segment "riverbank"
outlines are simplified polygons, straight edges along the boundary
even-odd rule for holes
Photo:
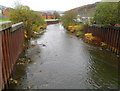
[[[107,43],[102,41],[101,37],[96,36],[92,33],[88,32],[87,33],[84,26],[84,29],[81,31],[74,30],[76,29],[73,30],[71,27],[71,29],[67,28],[66,31],[67,29],[67,33],[68,33],[82,39],[83,41],[89,44],[97,47],[101,47],[102,50],[105,50],[110,51],[116,55],[118,57],[120,57],[119,53],[117,52],[118,50],[114,47],[110,46],[109,42],[107,45]],[[96,30],[96,33],[94,29],[94,33],[96,34],[97,32]],[[77,35],[77,31],[79,34],[79,35]],[[103,36],[105,36],[104,33]],[[73,27],[74,27],[74,26],[73,25]],[[106,31],[107,31],[107,30],[106,29]],[[79,32],[80,32],[81,33],[79,33]],[[115,35],[115,34],[114,33],[114,35]],[[117,37],[116,36],[116,38],[117,38]],[[113,43],[113,40],[112,41]],[[117,40],[116,39],[116,41],[117,41]],[[114,42],[115,42],[115,41],[114,40]]]

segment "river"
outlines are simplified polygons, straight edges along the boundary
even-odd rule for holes
[[[48,26],[45,33],[40,38],[31,41],[31,44],[36,44],[38,45],[27,50],[28,54],[26,55],[28,56],[33,60],[33,64],[23,65],[18,65],[13,75],[14,79],[18,80],[19,84],[15,85],[11,84],[9,88],[10,89],[24,89],[28,88],[35,89],[118,89],[118,63],[119,59],[112,53],[108,51],[102,49],[98,47],[93,46],[86,43],[82,40],[74,36],[67,33],[65,29],[60,25],[62,24],[54,24]],[[42,45],[40,44],[44,44],[44,46]]]

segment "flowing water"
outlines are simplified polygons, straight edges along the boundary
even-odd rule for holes
[[[17,65],[15,71],[13,75],[13,78],[17,80],[19,84],[16,85],[12,84],[10,85],[9,89],[24,89],[28,88],[33,89],[118,89],[118,63],[119,59],[115,55],[108,51],[102,50],[101,48],[92,46],[83,42],[82,40],[74,36],[67,33],[65,29],[60,25],[62,24],[54,24],[48,26],[44,35],[41,36],[41,38],[34,40],[31,41],[31,44],[37,44],[35,47],[28,49],[28,53],[27,56],[29,56],[33,61],[33,63],[28,65]]]

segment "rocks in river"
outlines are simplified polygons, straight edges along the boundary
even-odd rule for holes
[[[22,65],[27,64],[32,62],[32,60],[30,58],[26,57],[21,57],[23,58],[19,58],[17,61],[17,65]]]
[[[100,48],[98,49],[102,50],[104,49]]]
[[[42,45],[43,47],[47,46],[44,44],[39,44]]]
[[[18,84],[18,81],[12,78],[9,79],[9,84]]]
[[[47,46],[44,44],[42,44],[42,46]]]
[[[27,86],[27,89],[32,89],[34,87],[32,86]]]

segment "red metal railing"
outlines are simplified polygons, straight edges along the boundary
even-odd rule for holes
[[[95,36],[99,37],[102,41],[103,42],[107,43],[107,47],[113,51],[114,53],[119,54],[120,52],[120,27],[103,27],[95,25],[90,26],[86,25],[85,26],[85,30],[84,28],[86,34],[87,33],[91,33]]]
[[[23,49],[24,37],[24,28],[23,23],[19,23],[12,25],[11,26],[11,22],[3,22],[2,24],[1,22],[2,29],[1,27],[0,34],[0,90],[4,88],[5,85],[7,85],[7,83],[13,69],[13,67],[15,63]]]
[[[59,20],[48,20],[46,21],[47,25],[54,24],[60,23],[59,22]]]

